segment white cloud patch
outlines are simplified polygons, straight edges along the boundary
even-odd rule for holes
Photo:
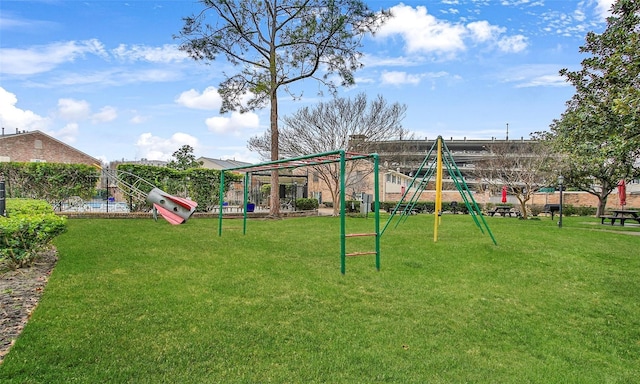
[[[562,87],[571,85],[563,78],[558,74],[561,66],[547,65],[525,65],[512,68],[503,74],[501,81],[507,83],[513,83],[516,88],[539,87]]]
[[[58,99],[58,116],[64,120],[73,121],[78,121],[86,119],[91,115],[91,109],[90,105],[87,101],[83,100],[77,100],[68,98]]]
[[[259,119],[258,115],[252,112],[242,113],[236,112],[232,112],[229,118],[220,116],[208,118],[205,122],[209,130],[216,133],[234,133],[238,134],[247,129],[254,129],[259,127]]]
[[[484,42],[494,40],[500,35],[505,32],[505,28],[500,27],[493,25],[486,21],[478,21],[467,24],[467,27],[471,33],[472,39],[479,42]]]
[[[4,74],[15,75],[29,75],[47,72],[65,63],[72,62],[89,54],[106,57],[107,54],[102,43],[96,39],[78,41],[58,42],[43,46],[36,46],[25,49],[11,48],[0,48],[0,72]]]
[[[117,109],[111,106],[106,106],[101,108],[100,112],[95,113],[91,117],[93,123],[102,123],[111,121],[115,120],[118,116]]]
[[[175,101],[179,104],[192,109],[213,110],[219,110],[222,104],[222,99],[215,87],[208,87],[201,93],[200,93],[194,89],[181,93]]]
[[[406,72],[396,71],[386,71],[381,74],[381,81],[383,84],[396,85],[407,85],[405,84],[414,85],[418,85],[421,80],[421,75],[410,74]]]
[[[48,134],[67,144],[71,144],[76,142],[77,134],[78,136],[79,127],[77,123],[69,123],[59,130],[50,130],[44,131]]]
[[[150,133],[144,133],[140,135],[135,145],[137,149],[138,158],[145,158],[151,160],[162,160],[167,161],[172,158],[172,154],[182,147],[184,145],[189,145],[196,150],[200,147],[199,141],[197,138],[186,133],[178,132],[167,138],[157,137]]]
[[[610,16],[611,16],[611,11],[610,13],[611,8],[616,0],[597,0],[597,3],[596,10],[598,14],[603,20]]]
[[[43,130],[48,126],[50,122],[48,118],[40,116],[32,111],[28,110],[24,110],[17,107],[18,100],[15,94],[9,92],[2,87],[0,87],[0,121],[2,122],[2,126],[9,130],[7,133],[12,133],[14,129],[23,130]]]
[[[522,35],[508,36],[506,28],[491,24],[487,21],[475,21],[465,25],[438,19],[429,13],[426,7],[422,6],[413,7],[401,4],[391,8],[393,16],[388,22],[384,24],[376,36],[384,38],[399,36],[405,41],[405,51],[409,54],[434,54],[446,59],[452,59],[459,53],[467,50],[467,43],[484,44],[508,53],[520,52],[528,47],[527,38]]]
[[[150,117],[141,115],[134,111],[134,115],[129,121],[134,124],[140,124],[146,122],[149,118]]]
[[[527,48],[528,45],[526,36],[520,35],[516,35],[514,36],[510,36],[501,38],[497,41],[497,45],[501,51],[508,53],[515,53],[523,51]]]
[[[125,44],[120,44],[118,47],[112,50],[113,55],[120,60],[133,61],[145,61],[155,63],[164,63],[181,62],[188,58],[188,55],[178,49],[177,45],[166,44],[159,47],[140,45],[134,45],[128,46]]]
[[[428,14],[426,6],[417,6],[415,9],[410,6],[400,4],[391,8],[393,17],[384,24],[376,35],[384,38],[399,35],[404,39],[406,51],[410,53],[430,53],[449,54],[464,50],[465,46],[463,39],[466,30],[464,26],[439,20],[435,16]]]

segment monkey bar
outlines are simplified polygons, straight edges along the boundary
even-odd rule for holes
[[[261,171],[274,171],[282,169],[290,169],[334,163],[340,163],[340,216],[341,230],[340,234],[341,242],[341,273],[346,274],[346,257],[370,254],[375,254],[375,261],[376,269],[380,271],[380,241],[379,206],[379,158],[378,154],[364,154],[339,150],[285,159],[224,169],[221,171],[220,182],[220,208],[224,202],[224,176],[227,171],[245,172],[243,215],[243,234],[246,234],[246,230],[248,195],[248,187],[251,173]],[[346,161],[373,159],[374,191],[375,232],[364,234],[346,234],[346,228],[345,207],[346,203],[345,192]],[[364,252],[346,253],[346,239],[352,237],[359,237],[362,236],[370,236],[375,238],[375,252]],[[223,210],[219,209],[219,220],[218,235],[222,237]]]

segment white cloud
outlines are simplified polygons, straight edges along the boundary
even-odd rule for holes
[[[91,113],[91,109],[90,105],[87,101],[83,100],[76,100],[68,98],[58,99],[58,116],[63,119],[70,121],[76,121],[83,120],[89,117]]]
[[[466,49],[463,41],[463,37],[466,32],[464,26],[443,21],[437,19],[432,15],[428,14],[427,8],[423,6],[417,6],[415,9],[410,6],[400,4],[391,8],[393,17],[386,22],[378,32],[376,36],[385,37],[390,37],[395,35],[399,35],[405,40],[406,46],[406,50],[410,53],[452,53]]]
[[[205,123],[210,131],[217,133],[228,133],[232,132],[237,134],[246,129],[253,129],[259,127],[259,119],[258,115],[252,112],[242,113],[236,112],[232,112],[229,118],[219,116],[206,119]]]
[[[65,143],[70,144],[75,143],[79,129],[78,123],[69,123],[59,130],[47,130],[46,133],[52,136]]]
[[[505,28],[500,27],[493,25],[486,21],[478,21],[467,24],[467,28],[469,29],[474,40],[480,42],[484,42],[494,40],[500,35],[505,32]]]
[[[7,91],[2,87],[0,87],[0,121],[3,127],[9,130],[7,133],[13,132],[14,129],[25,130],[43,130],[49,125],[49,119],[41,116],[29,110],[24,110],[16,107],[18,100],[15,94]]]
[[[107,56],[103,44],[95,38],[90,40],[61,42],[52,43],[44,46],[35,46],[27,49],[9,48],[0,48],[0,72],[5,74],[16,75],[29,75],[41,73],[49,71],[62,64],[75,61],[77,59],[89,54],[101,56]]]
[[[131,61],[146,61],[156,63],[162,63],[181,62],[188,58],[187,54],[179,50],[176,45],[166,44],[160,47],[156,47],[141,45],[134,45],[128,46],[125,44],[120,44],[117,48],[112,50],[113,55],[119,59]]]
[[[612,6],[616,0],[597,0],[597,3],[596,10],[598,14],[602,19],[606,19],[607,17],[611,16],[611,12],[610,11]]]
[[[499,40],[497,44],[501,51],[509,53],[515,53],[523,51],[527,48],[528,45],[526,36],[521,35],[513,35],[515,36],[504,37]]]
[[[150,117],[137,114],[138,113],[134,111],[135,114],[129,121],[134,124],[139,124],[143,123],[149,119],[149,118]]]
[[[531,78],[521,83],[516,86],[518,88],[537,87],[541,86],[550,87],[562,87],[570,85],[565,79],[558,74],[555,75],[551,74],[543,75]]]
[[[421,75],[409,74],[407,72],[395,71],[386,71],[381,74],[381,80],[383,84],[398,85],[406,85],[404,84],[416,85],[420,83],[421,79]]]
[[[172,158],[172,154],[182,147],[184,145],[189,145],[196,150],[200,147],[199,140],[195,137],[185,133],[177,132],[168,139],[152,135],[151,133],[144,133],[140,135],[135,145],[137,149],[138,156],[141,158],[145,158],[151,160],[162,160],[167,161]]]
[[[556,87],[569,86],[570,84],[566,82],[564,78],[559,75],[560,66],[550,65],[524,65],[522,66],[514,67],[502,74],[502,82],[515,84],[515,88],[540,87]]]
[[[175,101],[179,104],[192,109],[215,110],[219,110],[222,104],[222,99],[215,87],[207,87],[201,94],[194,89],[181,93]]]
[[[377,35],[383,38],[387,37],[400,36],[404,39],[406,52],[410,54],[424,53],[437,55],[447,59],[453,59],[457,53],[467,50],[466,41],[485,44],[508,53],[519,52],[527,48],[527,38],[522,35],[506,36],[506,28],[491,24],[487,21],[475,21],[464,25],[438,19],[434,16],[428,13],[427,7],[421,6],[413,7],[401,4],[391,8],[393,16],[388,22],[383,25]]]
[[[93,114],[91,117],[93,123],[100,123],[107,122],[115,120],[118,116],[117,109],[111,106],[106,106],[101,108],[100,112]]]

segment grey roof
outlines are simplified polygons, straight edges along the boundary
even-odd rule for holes
[[[233,168],[251,165],[251,163],[228,159],[227,160],[221,159],[217,159],[205,157],[200,157],[197,161],[204,161],[206,167],[207,163],[213,165],[214,169],[224,169]]]

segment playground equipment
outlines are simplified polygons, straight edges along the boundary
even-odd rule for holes
[[[381,236],[399,212],[400,216],[395,227],[401,222],[405,221],[413,210],[418,199],[435,172],[436,176],[435,182],[436,188],[434,232],[434,242],[438,241],[438,230],[442,217],[442,187],[444,166],[446,168],[470,215],[480,230],[484,234],[484,227],[495,245],[498,245],[482,214],[459,169],[456,165],[452,155],[440,135],[436,141],[421,164],[410,183],[403,193],[400,201],[393,210],[382,230]],[[432,156],[435,149],[435,160]]]
[[[146,197],[146,201],[153,204],[153,211],[154,219],[157,219],[157,212],[170,223],[175,225],[184,223],[195,211],[197,203],[188,199],[173,196],[157,188],[153,188]]]
[[[128,171],[107,169],[101,168],[102,175],[108,182],[109,178],[115,181],[119,189],[126,195],[130,197],[144,200],[153,205],[153,216],[156,221],[158,213],[166,220],[173,225],[181,224],[187,221],[195,211],[197,203],[192,200],[171,195],[163,191],[147,181]],[[144,190],[149,190],[149,192],[144,192]]]
[[[251,173],[261,171],[272,171],[282,169],[289,169],[333,163],[340,163],[340,216],[341,230],[340,234],[341,244],[341,273],[346,274],[346,256],[375,255],[376,270],[380,270],[380,242],[379,207],[379,176],[378,167],[379,159],[377,154],[362,154],[340,150],[280,160],[257,164],[225,169],[221,173],[220,198],[220,207],[223,207],[224,195],[225,172],[230,171],[245,171],[244,192],[244,207],[248,205],[248,193]],[[373,159],[374,189],[374,210],[375,216],[374,223],[375,227],[374,232],[366,233],[346,234],[345,207],[346,203],[345,190],[346,161],[360,160],[361,159]],[[375,245],[375,251],[346,253],[346,240],[353,237],[374,237]],[[222,237],[223,217],[222,208],[219,212],[219,227],[218,234]],[[243,234],[246,234],[246,226],[247,210],[244,208],[243,222]]]

